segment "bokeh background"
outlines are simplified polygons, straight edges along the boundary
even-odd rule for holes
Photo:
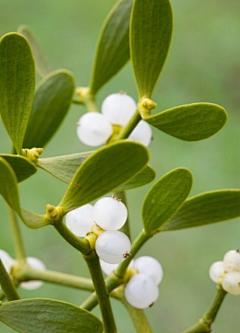
[[[206,101],[218,103],[224,106],[229,114],[229,120],[225,128],[213,138],[197,143],[190,143],[179,140],[154,130],[154,140],[150,147],[151,155],[151,164],[157,172],[157,178],[177,166],[186,166],[192,171],[194,178],[193,195],[205,191],[224,188],[240,188],[240,45],[239,41],[240,23],[240,2],[233,0],[172,0],[175,19],[174,35],[169,58],[155,91],[154,98],[158,103],[159,110],[186,103]],[[142,249],[141,254],[149,254],[155,256],[162,263],[165,275],[160,288],[160,298],[153,308],[146,311],[152,324],[154,332],[175,333],[180,332],[195,322],[204,312],[215,292],[215,287],[208,277],[208,270],[211,263],[222,258],[226,251],[240,246],[240,219],[216,225],[168,233],[156,236]],[[52,0],[0,0],[0,35],[10,31],[16,31],[18,25],[24,23],[29,25],[39,40],[53,68],[66,68],[74,72],[77,85],[88,85],[99,30],[106,15],[115,1],[111,0],[70,0],[66,1]],[[22,230],[28,254],[42,259],[50,269],[88,276],[86,266],[80,255],[61,239],[50,226],[33,232],[22,225]],[[46,203],[57,204],[67,186],[40,170],[37,174],[20,185],[21,199],[23,206],[36,212],[42,212]],[[89,149],[79,142],[75,133],[76,122],[85,109],[73,105],[64,123],[44,152],[44,157],[84,151]],[[240,297],[228,296],[214,326],[214,332],[223,333],[234,333],[240,330],[240,319],[239,315]],[[45,284],[42,289],[29,293],[21,290],[22,297],[48,297],[80,304],[89,293]],[[99,107],[104,97],[113,92],[123,90],[137,98],[130,62],[107,86],[102,89],[98,97]],[[128,197],[133,236],[138,234],[142,226],[141,217],[141,205],[149,186],[128,192]],[[0,246],[14,256],[14,252],[4,204],[1,198],[0,205],[1,216],[0,223]],[[120,333],[133,333],[134,329],[127,313],[121,304],[113,300],[113,305]],[[1,123],[0,126],[0,152],[9,152],[10,142]],[[14,332],[7,327],[0,324],[0,332],[5,333]]]

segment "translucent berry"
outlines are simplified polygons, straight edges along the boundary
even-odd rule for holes
[[[105,262],[112,264],[117,264],[124,260],[129,255],[131,247],[131,243],[129,239],[124,233],[117,231],[106,231],[101,234],[97,239],[96,244],[96,251],[100,259]]]
[[[27,262],[32,268],[40,270],[45,270],[46,268],[42,261],[36,258],[32,257],[28,257],[27,260]],[[28,290],[34,290],[40,288],[43,284],[43,282],[41,281],[33,280],[35,281],[22,282],[21,285],[22,288]]]
[[[129,139],[140,143],[146,146],[147,146],[151,143],[152,137],[152,132],[151,128],[148,123],[142,120],[139,123],[131,133],[129,137]]]
[[[224,266],[223,261],[218,261],[214,263],[213,263],[210,268],[209,271],[209,276],[212,281],[217,284],[219,283],[219,279],[223,276],[224,270]]]
[[[224,267],[225,271],[229,272],[233,271],[237,271],[240,272],[240,251],[238,250],[231,250],[225,254],[223,262],[224,262]]]
[[[142,274],[135,274],[130,280],[127,284],[125,290],[125,297],[129,304],[136,308],[140,309],[144,309],[150,307],[155,303],[158,298],[159,294],[159,291],[157,286],[149,276]]]
[[[100,264],[103,272],[108,275],[112,273],[118,266],[120,264],[110,264],[101,260],[100,259]]]
[[[154,282],[157,286],[162,280],[163,276],[163,271],[162,267],[159,262],[155,259],[149,256],[142,256],[135,260],[134,261],[132,268],[137,270],[140,273],[149,276]]]
[[[111,124],[124,126],[125,125],[126,125],[133,115],[136,109],[136,104],[133,98],[128,95],[124,93],[114,93],[116,94],[112,94],[105,98],[102,104],[102,108],[101,110],[104,116],[109,120]]]
[[[69,229],[72,232],[77,236],[80,237],[85,237],[87,233],[91,231],[92,226],[94,225],[93,212],[94,208],[91,204],[87,204],[69,212],[66,216],[66,224]]]
[[[98,146],[104,144],[109,139],[113,132],[112,127],[108,119],[101,114],[96,112],[91,112],[84,114],[79,120],[77,128],[77,134],[80,140],[80,141],[89,146]]]
[[[222,282],[222,286],[225,291],[233,295],[240,295],[240,272],[229,272],[224,275]]]
[[[93,217],[96,224],[101,228],[105,230],[119,230],[125,223],[127,219],[128,214],[126,206],[120,201],[115,198],[107,197],[99,200],[95,203],[93,213]]]
[[[12,267],[14,263],[14,259],[12,258],[11,257],[8,253],[3,250],[0,250],[0,258],[4,266],[8,273],[12,272],[11,271],[11,267]]]

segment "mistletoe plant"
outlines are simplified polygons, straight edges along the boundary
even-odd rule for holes
[[[52,71],[31,31],[25,26],[20,27],[18,33],[8,33],[0,39],[0,109],[2,121],[12,141],[12,154],[0,154],[0,193],[6,202],[15,248],[16,259],[12,259],[3,249],[0,253],[0,272],[1,292],[0,321],[19,332],[28,333],[40,333],[53,332],[64,333],[117,332],[110,297],[115,297],[126,306],[138,333],[152,333],[151,328],[142,310],[152,305],[158,299],[158,285],[161,281],[163,273],[161,265],[152,257],[147,256],[134,258],[145,243],[160,233],[206,225],[240,217],[240,190],[228,189],[205,193],[188,198],[192,185],[192,173],[186,168],[174,169],[155,182],[147,194],[142,207],[143,228],[131,246],[130,227],[125,191],[150,183],[155,177],[155,172],[149,165],[149,153],[147,147],[151,140],[151,126],[179,139],[187,141],[203,140],[217,133],[225,125],[227,114],[223,107],[210,103],[198,103],[183,105],[152,114],[152,110],[158,106],[152,99],[153,91],[168,54],[172,33],[172,11],[169,0],[122,0],[117,2],[105,21],[99,38],[89,87],[76,87],[72,73],[61,69]],[[30,228],[54,227],[60,236],[80,253],[88,265],[91,279],[48,270],[42,262],[36,258],[27,257],[19,227],[19,219]],[[217,292],[210,307],[199,321],[184,333],[206,333],[211,331],[211,326],[227,292],[240,295],[240,251],[229,251],[222,262],[217,262],[210,269],[210,276],[217,286]],[[21,207],[18,184],[36,173],[39,167],[69,185],[58,204],[46,203],[45,213],[37,214]],[[47,158],[40,158],[44,148],[60,126],[72,103],[80,104],[86,107],[86,112],[80,119],[77,126],[77,134],[80,140],[89,146],[106,145],[94,151]],[[20,299],[18,288],[34,289],[40,287],[43,281],[89,291],[93,294],[80,306],[49,299]],[[125,93],[113,93],[104,100],[100,113],[96,104],[97,93],[124,65],[130,57],[139,98],[137,103]],[[102,320],[93,315],[91,311],[99,303]],[[42,80],[35,88],[35,67]]]

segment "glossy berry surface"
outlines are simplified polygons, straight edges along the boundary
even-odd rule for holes
[[[150,142],[151,144],[152,136],[152,132],[151,128],[148,123],[142,120],[139,123],[131,133],[129,137],[129,139],[140,143],[146,146],[149,146]]]
[[[81,237],[85,237],[87,233],[91,231],[91,229],[94,224],[93,216],[93,212],[94,208],[91,204],[87,204],[69,212],[66,216],[66,224],[70,231],[74,233],[76,236]]]
[[[222,276],[223,276],[224,270],[224,266],[223,261],[218,261],[214,263],[213,263],[210,268],[209,271],[209,276],[212,281],[217,284]]]
[[[232,250],[230,251],[229,251],[225,254],[223,262],[224,262],[224,268],[227,272],[236,271],[240,272],[240,254],[239,250]]]
[[[222,282],[222,286],[225,291],[233,295],[240,295],[240,272],[229,272],[224,275]]]
[[[162,281],[163,275],[163,271],[162,267],[158,261],[154,258],[149,256],[143,256],[138,258],[133,262],[132,268],[137,270],[138,272],[148,276],[154,281],[154,283],[158,285]]]

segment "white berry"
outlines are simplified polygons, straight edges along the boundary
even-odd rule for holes
[[[5,251],[4,250],[0,250],[0,258],[7,272],[10,273],[11,271],[11,267],[12,267],[14,263],[14,259]]]
[[[73,233],[77,236],[80,237],[85,237],[87,233],[91,231],[92,226],[94,225],[93,213],[94,207],[90,204],[88,204],[73,210],[66,215],[66,224],[69,229]]]
[[[137,270],[140,273],[149,276],[154,282],[157,286],[162,281],[163,275],[163,271],[162,267],[158,261],[152,257],[148,256],[142,256],[135,260],[134,261],[132,268]]]
[[[96,244],[96,251],[98,255],[101,260],[111,264],[117,264],[121,262],[128,256],[129,256],[131,247],[131,243],[129,239],[124,233],[117,231],[106,231],[101,234],[97,239]]]
[[[229,272],[232,271],[236,271],[240,272],[240,252],[237,250],[231,250],[225,254],[223,262],[224,262],[224,267],[225,271]]]
[[[156,301],[157,300],[159,295],[159,291],[157,286],[149,276],[142,274],[135,274],[130,280],[127,284],[125,290],[125,297],[129,304],[136,308],[140,309],[144,309],[149,307],[153,305]]]
[[[101,228],[105,230],[119,230],[125,223],[127,219],[128,214],[126,206],[120,201],[119,201],[115,198],[106,197],[99,200],[95,203],[93,213],[93,217],[96,224]]]
[[[233,295],[240,295],[240,272],[229,272],[224,275],[222,282],[222,286],[225,291]]]
[[[123,126],[126,125],[133,115],[137,107],[135,102],[133,98],[128,95],[124,93],[116,93],[110,95],[104,99],[101,110],[104,116],[109,120],[111,124]]]
[[[110,264],[101,260],[100,259],[100,264],[103,272],[108,275],[112,273],[118,266],[120,264]]]
[[[84,114],[79,120],[77,128],[77,134],[80,140],[80,141],[89,146],[98,146],[106,143],[106,142],[110,137],[112,135],[113,131],[112,127],[108,119],[101,114],[96,112],[91,112]]]
[[[214,263],[210,266],[209,273],[210,278],[213,282],[217,284],[219,283],[219,279],[223,276],[224,270],[224,266],[223,261],[218,261]]]
[[[139,123],[131,133],[129,137],[130,140],[136,141],[146,146],[147,146],[151,143],[152,137],[152,132],[151,128],[148,123],[142,120]]]
[[[36,258],[32,257],[29,257],[25,260],[27,260],[27,262],[31,268],[39,270],[45,270],[46,268],[42,261]],[[22,288],[28,290],[34,290],[40,288],[43,284],[43,282],[41,281],[33,280],[35,281],[22,282],[21,285]]]

